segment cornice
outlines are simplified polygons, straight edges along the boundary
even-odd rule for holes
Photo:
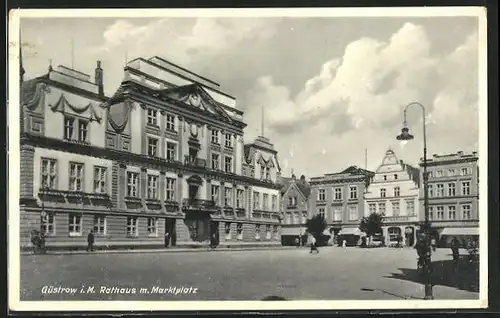
[[[207,178],[215,179],[227,182],[233,182],[242,185],[249,185],[278,190],[282,187],[274,183],[267,182],[245,176],[189,165],[185,165],[181,162],[177,161],[170,161],[160,158],[155,158],[115,149],[103,148],[85,144],[68,143],[63,140],[34,135],[29,133],[23,133],[20,138],[22,145],[28,145],[74,153],[101,158],[115,161],[122,165],[128,163],[138,164],[145,168],[158,169],[167,169],[179,173],[186,171],[199,174]]]
[[[72,86],[52,80],[47,77],[42,77],[38,78],[38,82],[39,81],[53,87],[59,88],[71,93],[73,93],[80,96],[90,98],[98,101],[105,102],[109,100],[109,97],[102,95],[97,94],[80,88]]]

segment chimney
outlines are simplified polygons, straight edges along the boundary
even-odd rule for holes
[[[295,174],[292,174],[292,180],[295,181],[296,179],[296,178]]]
[[[103,70],[101,67],[101,61],[97,61],[97,65],[95,71],[95,82],[98,86],[99,90],[99,95],[103,96],[104,95],[103,80]]]
[[[300,180],[302,183],[305,183],[305,175],[301,175]]]
[[[473,151],[472,154],[473,156],[477,156],[477,152],[475,151]]]
[[[403,165],[403,160],[399,160],[400,165]]]

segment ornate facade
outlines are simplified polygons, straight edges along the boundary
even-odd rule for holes
[[[104,96],[103,71],[98,61],[93,81],[89,75],[62,66],[52,69],[45,75],[22,83],[21,188],[21,242],[23,246],[29,245],[29,231],[39,228],[47,234],[47,247],[78,247],[86,244],[86,232],[94,230],[97,246],[127,246],[204,245],[214,236],[222,245],[263,244],[273,245],[280,243],[280,192],[276,180],[280,173],[277,153],[268,139],[261,137],[247,146],[243,141],[243,112],[237,109],[235,99],[220,90],[219,84],[157,57],[148,59],[138,58],[126,64],[122,83],[111,97]]]
[[[377,169],[371,183],[365,196],[365,217],[372,213],[378,213],[383,215],[383,225],[382,230],[386,241],[386,245],[396,244],[400,238],[405,246],[413,246],[416,242],[416,231],[418,227],[419,217],[419,171],[415,168],[398,159],[392,150],[388,150],[385,155],[381,164]]]
[[[453,237],[463,239],[479,236],[479,169],[477,164],[478,158],[477,153],[467,154],[460,151],[453,154],[440,155],[434,154],[431,159],[427,159],[428,173],[429,217],[434,234],[438,237],[440,245],[447,245]],[[424,199],[423,189],[421,189],[420,200],[420,219],[424,220]],[[420,164],[422,167],[423,159]]]

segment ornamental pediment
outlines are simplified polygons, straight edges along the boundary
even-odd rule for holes
[[[91,121],[95,121],[100,122],[102,119],[102,110],[97,108],[100,107],[95,103],[86,99],[76,96],[72,96],[61,93],[59,97],[53,102],[49,102],[49,106],[52,111],[56,112],[60,112],[66,114],[76,114],[83,117],[87,118]]]

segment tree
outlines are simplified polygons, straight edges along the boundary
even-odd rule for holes
[[[309,219],[307,219],[306,224],[306,226],[307,232],[317,238],[321,236],[323,232],[326,228],[327,227],[327,223],[323,215],[318,214]]]
[[[372,237],[376,234],[378,234],[382,233],[383,217],[383,215],[376,213],[372,213],[368,216],[363,218],[360,223],[359,227],[360,231],[364,232],[368,237]]]

